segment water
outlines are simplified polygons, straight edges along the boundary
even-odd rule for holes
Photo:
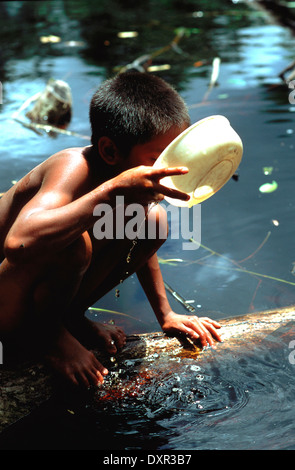
[[[34,166],[62,148],[85,145],[87,141],[74,136],[40,136],[9,119],[27,98],[42,90],[50,77],[66,80],[71,87],[74,103],[72,120],[68,129],[82,135],[89,135],[88,108],[90,98],[101,81],[115,73],[116,67],[125,65],[143,54],[152,52],[170,43],[181,26],[187,29],[177,48],[160,55],[153,62],[157,65],[169,64],[170,68],[158,73],[178,89],[189,105],[192,122],[212,114],[225,114],[244,142],[244,154],[237,181],[232,180],[212,198],[202,204],[202,246],[198,250],[182,251],[182,240],[168,240],[159,252],[164,279],[184,297],[193,300],[198,314],[208,315],[216,319],[295,304],[293,235],[294,227],[294,106],[288,100],[290,90],[282,85],[278,75],[293,59],[294,38],[288,29],[268,22],[266,15],[249,9],[243,2],[224,5],[222,1],[183,3],[178,8],[169,2],[141,2],[125,2],[123,8],[120,2],[47,1],[41,2],[0,2],[1,43],[0,78],[3,85],[1,111],[0,193],[5,191]],[[183,371],[179,388],[174,377],[166,377],[163,388],[154,389],[154,395],[133,412],[114,414],[106,423],[101,415],[97,418],[84,410],[78,417],[58,409],[53,415],[44,411],[46,425],[39,443],[32,422],[26,430],[28,446],[88,446],[92,448],[161,448],[165,449],[240,448],[293,448],[295,440],[293,402],[294,379],[293,368],[285,359],[287,348],[286,344],[268,354],[268,346],[254,356],[241,358],[235,363],[228,357],[222,358],[215,355],[207,369],[199,372],[203,380],[188,378]],[[117,315],[90,313],[94,318],[109,321],[111,317],[129,333],[150,332],[160,329],[134,276],[120,285],[120,298],[111,292],[93,307],[127,313],[131,319]],[[212,61],[217,55],[222,59],[218,83],[204,103],[203,98],[208,89]],[[268,194],[260,193],[259,186],[274,180],[279,184],[277,190]],[[67,441],[60,438],[58,445],[54,438],[56,426],[67,431]],[[60,35],[59,43],[40,43],[40,36]],[[121,39],[116,35],[120,31],[138,31],[137,38]],[[107,427],[103,446],[98,438],[102,421]],[[185,313],[181,305],[169,297],[174,310]],[[271,167],[271,175],[265,174],[264,167]],[[160,398],[159,411],[152,406]],[[183,261],[164,262],[171,258]],[[49,434],[45,428],[55,430]]]
[[[105,449],[127,449],[131,450],[146,449],[170,450],[263,449],[294,449],[294,423],[292,416],[294,397],[294,367],[288,359],[289,354],[288,343],[295,331],[293,322],[268,335],[256,345],[250,344],[246,338],[239,341],[239,346],[207,351],[206,361],[197,361],[191,357],[181,357],[168,355],[165,359],[152,357],[145,359],[142,364],[140,360],[128,360],[129,370],[123,362],[119,371],[114,369],[107,380],[112,383],[114,397],[103,391],[99,392],[100,404],[96,410],[98,427],[103,426],[104,432],[110,435],[115,434],[115,438],[103,444]],[[116,416],[116,425],[109,419]],[[109,417],[104,420],[104,413]]]

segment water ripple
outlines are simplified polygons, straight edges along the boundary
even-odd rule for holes
[[[153,409],[154,416],[163,416],[171,413],[176,414],[176,413],[195,417],[205,415],[213,416],[227,413],[232,410],[243,408],[247,404],[248,398],[248,394],[243,385],[236,382],[235,383],[219,378],[217,382],[210,375],[206,375],[201,369],[196,373],[192,368],[197,366],[187,366],[187,372],[180,375],[177,374],[161,376],[161,380],[156,382],[145,395],[145,403]]]
[[[295,370],[288,360],[289,350],[285,347],[273,347],[274,343],[264,343],[246,352],[241,349],[235,352],[224,350],[222,355],[212,351],[209,361],[199,365],[197,360],[189,358],[158,360],[149,363],[144,371],[130,367],[129,372],[117,373],[118,388],[122,393],[118,399],[103,402],[109,418],[112,414],[121,419],[115,435],[124,439],[130,450],[135,443],[138,447],[181,450],[202,449],[295,449],[295,413],[294,409],[295,393]],[[128,435],[132,436],[132,442],[126,441]]]

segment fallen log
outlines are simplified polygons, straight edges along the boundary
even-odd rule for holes
[[[134,335],[129,336],[125,348],[114,358],[107,358],[95,351],[101,361],[109,368],[110,372],[103,385],[98,388],[91,395],[91,406],[99,409],[102,405],[112,406],[125,400],[137,403],[148,396],[148,390],[151,384],[169,377],[170,372],[174,374],[183,370],[189,360],[192,368],[208,363],[211,359],[213,353],[227,358],[226,354],[233,356],[250,354],[253,349],[276,331],[284,327],[283,337],[285,341],[295,339],[295,307],[287,308],[262,312],[221,320],[223,343],[216,343],[214,348],[210,347],[202,349],[188,340],[177,338],[170,338],[159,332]],[[0,415],[0,432],[20,419],[26,416],[51,397],[56,391],[56,384],[45,366],[40,363],[26,363],[11,367],[5,365],[5,355],[4,362],[0,370],[1,390]],[[270,348],[280,347],[280,342],[270,341]]]

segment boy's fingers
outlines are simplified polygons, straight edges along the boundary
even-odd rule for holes
[[[205,320],[204,318],[200,319],[197,317],[192,317],[191,322],[191,327],[193,331],[199,335],[199,339],[204,346],[208,341],[209,345],[213,345],[214,343],[213,337],[214,338],[219,341],[222,342],[222,338],[216,330],[212,323],[216,323],[218,325],[217,328],[221,326],[218,323],[208,319]]]
[[[221,328],[221,324],[218,322],[207,317],[201,317],[200,319],[201,321],[205,321],[212,324],[214,327]]]
[[[212,336],[214,336],[217,340],[221,342],[222,340],[222,339],[221,335],[217,332],[215,328],[209,324],[207,324],[205,323],[207,330],[211,332]]]
[[[193,339],[199,339],[202,345],[206,346],[208,342],[211,345],[213,342],[211,335],[201,323],[199,322],[197,317],[193,317],[187,321],[187,326],[189,330],[189,334],[192,338]]]
[[[177,199],[180,199],[185,201],[189,200],[190,196],[182,191],[170,188],[167,187],[160,184],[158,186],[158,193],[162,194],[162,195]]]
[[[222,342],[222,338],[220,334],[216,331],[216,327],[217,329],[221,328],[221,325],[217,322],[206,317],[202,317],[201,319],[202,323],[207,329],[207,330],[211,332],[211,333],[218,341]]]
[[[157,180],[161,180],[163,178],[170,176],[182,175],[188,173],[188,168],[184,167],[177,167],[173,168],[169,168],[153,169],[153,175]],[[189,199],[189,196],[185,193],[179,190],[173,189],[159,183],[155,188],[159,194],[177,199],[180,199],[185,201]]]
[[[153,168],[153,167],[150,169],[152,173],[152,176],[159,180],[165,177],[185,174],[189,171],[187,167],[175,167],[157,168]]]

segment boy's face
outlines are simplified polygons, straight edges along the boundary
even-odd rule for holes
[[[122,171],[138,166],[143,165],[148,166],[152,166],[162,152],[179,134],[185,130],[188,126],[186,124],[181,128],[173,127],[166,133],[162,135],[157,136],[148,142],[143,144],[138,144],[133,147],[130,152],[127,158],[121,159],[120,164],[120,170]]]

